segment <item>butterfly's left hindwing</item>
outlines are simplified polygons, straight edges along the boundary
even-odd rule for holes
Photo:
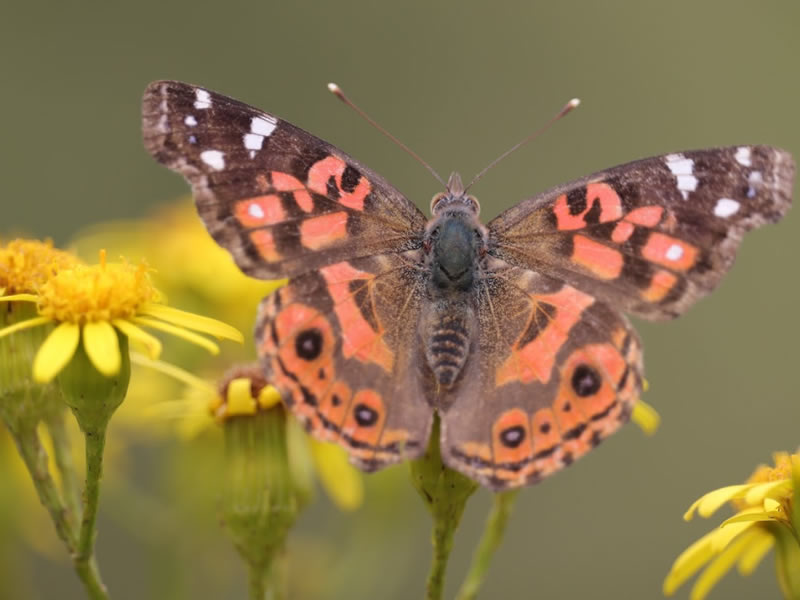
[[[240,269],[258,278],[280,278],[306,272],[337,261],[418,247],[426,219],[419,210],[381,177],[336,148],[277,117],[217,93],[173,80],[150,83],[143,97],[143,132],[146,149],[160,162],[183,175],[192,186],[199,213],[216,241],[231,252]]]
[[[556,277],[593,294],[623,310],[649,319],[674,318],[714,288],[731,265],[744,233],[761,225],[778,221],[790,207],[795,167],[792,157],[785,151],[767,146],[738,146],[673,154],[641,160],[604,171],[554,189],[514,206],[489,223],[493,255],[507,262]]]
[[[416,457],[425,449],[433,415],[420,374],[422,354],[416,341],[418,319],[423,298],[415,250],[404,254],[392,254],[339,262],[295,278],[264,300],[256,328],[257,348],[268,378],[280,391],[284,400],[310,432],[321,440],[335,442],[347,449],[355,463],[363,469],[372,470],[402,460]]]

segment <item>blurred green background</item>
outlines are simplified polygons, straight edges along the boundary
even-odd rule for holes
[[[486,176],[475,189],[487,220],[523,197],[599,169],[649,155],[719,145],[766,142],[800,154],[797,99],[800,95],[800,2],[620,2],[249,2],[234,0],[223,3],[142,0],[128,3],[6,3],[0,11],[0,62],[3,66],[0,102],[0,196],[3,208],[0,233],[50,236],[63,245],[88,224],[141,216],[187,192],[184,182],[146,156],[140,141],[139,100],[147,82],[168,77],[201,84],[271,111],[334,143],[377,170],[425,210],[438,186],[426,171],[337,102],[324,88],[332,80],[444,175],[457,168],[467,179],[576,95],[584,102],[579,110]],[[648,439],[631,425],[570,468],[523,493],[486,585],[484,598],[660,598],[662,581],[677,554],[722,519],[682,523],[683,510],[704,491],[744,479],[775,450],[794,450],[800,443],[800,395],[796,389],[800,239],[797,215],[791,213],[783,223],[750,234],[731,273],[716,293],[673,324],[640,323],[651,390],[645,397],[664,417],[659,433]],[[106,497],[97,548],[107,582],[115,599],[243,597],[245,573],[218,523],[214,464],[222,450],[218,438],[201,445],[165,439],[144,441],[127,450],[125,474],[148,498],[125,513],[125,493]],[[429,556],[429,517],[398,467],[368,478],[366,503],[358,513],[341,514],[323,496],[302,515],[290,543],[296,599],[421,598]],[[11,598],[82,598],[81,590],[60,549],[42,553],[4,527],[0,595]],[[463,574],[490,501],[483,490],[470,503],[452,556],[449,596]],[[777,597],[771,556],[750,579],[729,574],[711,598]],[[15,520],[11,502],[2,521]]]

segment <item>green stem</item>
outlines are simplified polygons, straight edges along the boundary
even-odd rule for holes
[[[252,563],[248,563],[248,567],[249,585],[248,589],[249,593],[249,598],[252,600],[265,600],[267,587],[266,584],[266,572],[260,565],[256,565]]]
[[[78,553],[79,541],[74,520],[75,513],[71,513],[62,500],[61,495],[48,467],[48,457],[35,430],[21,432],[17,431],[13,433],[20,454],[30,474],[41,503],[48,510],[58,535],[76,562]],[[95,561],[91,559],[86,561],[82,568],[75,562],[76,571],[90,598],[94,600],[107,600],[108,596],[99,574]]]
[[[434,525],[432,536],[433,548],[433,553],[432,562],[427,581],[427,600],[440,600],[443,594],[446,570],[452,548],[454,535],[458,525],[458,520],[437,520]]]
[[[36,429],[21,431],[12,431],[13,435],[20,454],[30,474],[39,499],[50,515],[59,538],[64,542],[69,552],[73,553],[77,545],[77,539],[75,523],[71,520],[68,511],[63,502],[57,486],[49,471],[47,454],[41,443]]]
[[[492,508],[488,517],[482,537],[476,549],[467,575],[457,595],[457,600],[475,600],[488,571],[492,557],[501,543],[513,505],[520,490],[513,490],[499,493],[494,496]]]
[[[100,482],[102,476],[103,456],[107,429],[103,426],[96,429],[85,431],[86,479],[85,484],[83,514],[77,548],[73,560],[76,571],[81,579],[93,585],[87,587],[90,598],[97,600],[109,598],[107,592],[99,578],[97,566],[93,556],[94,542],[96,535],[96,522],[99,504]]]
[[[477,483],[446,466],[442,460],[440,449],[440,426],[438,416],[434,421],[426,452],[422,457],[410,462],[410,471],[412,483],[431,514],[434,525],[432,534],[433,552],[431,567],[427,582],[427,600],[440,600],[443,594],[446,570],[450,553],[452,549],[454,535],[458,527],[467,501],[477,488]]]
[[[67,430],[64,411],[59,411],[47,416],[46,421],[53,443],[54,458],[61,480],[61,486],[66,506],[70,513],[78,520],[81,514],[79,485],[76,468],[72,459],[70,442]]]

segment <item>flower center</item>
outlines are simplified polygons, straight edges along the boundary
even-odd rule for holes
[[[104,252],[101,252],[101,261],[99,265],[87,266],[81,265],[60,271],[43,284],[39,290],[39,300],[38,309],[40,314],[58,321],[82,324],[99,321],[110,321],[116,319],[128,319],[136,315],[144,304],[158,299],[159,294],[149,279],[146,265],[142,264],[135,266],[125,263],[116,263],[106,264]]]

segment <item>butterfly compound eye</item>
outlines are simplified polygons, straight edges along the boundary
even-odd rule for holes
[[[439,194],[434,195],[431,201],[431,206],[430,204],[432,214],[436,214],[437,208],[440,202],[447,194],[441,193],[437,193]]]

